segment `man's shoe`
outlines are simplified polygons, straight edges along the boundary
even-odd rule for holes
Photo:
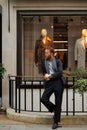
[[[52,129],[57,129],[58,128],[58,124],[54,123],[52,127]]]

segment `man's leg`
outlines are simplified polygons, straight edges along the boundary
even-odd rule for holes
[[[46,87],[42,96],[41,101],[46,107],[50,112],[53,112],[55,108],[55,105],[51,102],[49,100],[50,96],[52,95],[53,91],[51,84],[50,85]]]
[[[61,87],[61,81],[58,85],[58,87],[54,90],[55,98],[55,108],[54,119],[54,123],[56,123],[60,122],[61,112],[61,107],[62,101],[63,91],[64,90],[62,85]]]

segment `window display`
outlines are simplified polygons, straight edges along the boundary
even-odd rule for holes
[[[44,57],[44,49],[48,46],[52,46],[53,48],[53,43],[52,39],[48,36],[47,35],[47,30],[46,29],[42,29],[41,32],[41,36],[39,40],[36,40],[35,49],[35,64],[36,64],[38,68],[38,72],[41,73],[42,73],[42,68],[41,64],[42,60]]]
[[[82,35],[81,38],[76,40],[75,47],[75,61],[78,68],[81,67],[85,69],[85,65],[86,53],[86,45],[85,47],[86,43],[86,39],[87,29],[83,29],[82,31]]]
[[[68,69],[72,71],[73,70],[84,62],[85,65],[87,57],[86,54],[87,42],[86,44],[87,38],[85,38],[85,43],[81,49],[79,43],[77,45],[76,41],[79,42],[82,40],[76,40],[79,39],[81,37],[81,33],[84,28],[87,29],[87,16],[25,16],[27,17],[23,17],[22,30],[22,74],[28,76],[33,76],[35,77],[40,76],[42,75],[41,64],[41,60],[42,60],[44,56],[43,51],[46,46],[49,45],[53,47],[54,47],[54,56],[58,58],[62,61],[63,67],[64,70],[68,70]],[[76,48],[79,48],[80,55],[83,50],[84,59],[83,57],[80,63],[79,59],[77,59],[78,53],[77,54],[78,49]],[[77,66],[75,61],[79,62],[78,63]],[[87,31],[86,34],[87,36]],[[80,47],[77,47],[78,46]]]

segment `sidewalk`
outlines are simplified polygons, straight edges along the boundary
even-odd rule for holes
[[[52,128],[51,129],[52,125],[50,124],[51,125],[47,125],[43,124],[45,125],[36,124],[32,124],[21,122],[19,122],[8,119],[6,115],[0,115],[0,130],[51,130]],[[62,127],[57,129],[58,130],[87,130],[87,126],[85,125],[75,125],[77,126],[71,125],[63,125]]]
[[[37,125],[31,124],[33,125],[0,125],[0,130],[51,130],[51,125]],[[59,130],[87,130],[87,126],[78,126],[74,127],[76,126],[70,127],[72,126],[66,127],[68,126],[64,126],[61,128],[56,129]]]

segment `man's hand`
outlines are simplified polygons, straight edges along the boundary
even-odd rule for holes
[[[46,81],[50,80],[50,78],[49,74],[45,74],[44,77],[44,78]]]

